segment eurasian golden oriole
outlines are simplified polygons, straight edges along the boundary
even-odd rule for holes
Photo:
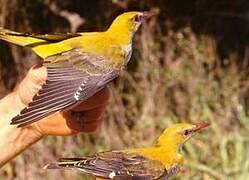
[[[201,129],[202,129],[210,125],[207,123],[199,123],[194,125],[186,123],[179,123],[171,126],[164,130],[164,131],[154,144],[150,147],[144,148],[137,148],[124,150],[103,152],[91,156],[80,158],[65,158],[61,159],[57,162],[51,163],[45,166],[44,165],[44,169],[64,169],[79,170],[86,173],[93,175],[98,178],[106,179],[127,180],[138,180],[167,179],[171,176],[175,174],[179,171],[179,167],[183,162],[183,158],[181,151],[183,145],[187,141]]]

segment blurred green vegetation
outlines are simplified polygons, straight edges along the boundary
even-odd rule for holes
[[[88,155],[98,151],[150,145],[165,127],[173,123],[183,121],[193,122],[202,121],[211,121],[212,127],[196,137],[183,148],[186,159],[183,169],[175,179],[208,179],[248,180],[249,176],[249,82],[248,74],[249,70],[249,2],[245,0],[228,1],[224,0],[215,1],[211,0],[143,0],[99,0],[95,1],[85,0],[0,0],[0,26],[14,30],[40,33],[78,31],[98,31],[106,29],[116,15],[124,11],[155,9],[159,10],[159,15],[141,28],[135,39],[134,54],[126,72],[111,85],[112,91],[112,97],[104,118],[104,122],[95,134],[84,134],[73,137],[48,137],[36,144],[2,168],[0,172],[0,179],[90,179],[80,173],[64,171],[45,171],[40,168],[46,163],[61,157],[71,157]],[[4,96],[14,88],[17,82],[21,80],[31,65],[36,63],[40,60],[29,50],[0,42],[0,97]],[[69,17],[74,17],[72,22]]]

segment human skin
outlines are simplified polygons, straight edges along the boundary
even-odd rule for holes
[[[10,125],[11,119],[20,113],[21,110],[27,106],[29,102],[31,102],[32,98],[39,90],[46,80],[47,76],[46,68],[42,66],[42,67],[32,67],[26,76],[13,92],[0,100],[0,147],[1,151],[0,160],[0,167],[19,154],[33,144],[48,135],[57,136],[66,136],[78,134],[80,132],[91,132],[95,130],[101,122],[102,116],[109,99],[110,93],[107,87],[102,90],[87,100],[68,110],[63,112],[57,112],[41,120],[26,126],[18,128],[14,125]]]

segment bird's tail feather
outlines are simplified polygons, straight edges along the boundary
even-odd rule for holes
[[[76,165],[74,164],[84,159],[80,158],[63,158],[61,159],[60,160],[56,162],[50,163],[44,166],[43,169],[70,169],[74,167]]]
[[[59,163],[55,162],[56,163],[51,163],[47,164],[42,168],[44,169],[62,169],[62,168]]]
[[[0,29],[0,39],[17,45],[24,46],[32,45],[33,44],[46,42],[46,40],[41,39],[33,37],[30,37],[28,34],[16,32],[2,28],[1,26]]]

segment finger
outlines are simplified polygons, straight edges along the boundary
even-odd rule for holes
[[[31,124],[39,133],[45,136],[49,135],[58,136],[64,136],[76,134],[79,132],[73,129],[69,126],[67,125],[70,118],[68,115],[68,117],[59,112],[57,112],[37,122]]]
[[[45,66],[38,67],[34,66],[29,70],[27,77],[31,80],[29,81],[33,82],[35,84],[40,85],[44,84],[47,78],[47,70]]]
[[[70,111],[66,112],[57,112],[39,121],[32,124],[32,125],[40,134],[45,135],[64,136],[76,134],[80,132],[91,132],[95,130],[97,128],[101,121],[103,112],[105,111],[105,106],[103,106],[84,112],[74,112]]]
[[[19,97],[20,97],[21,101],[24,105],[28,105],[32,100],[33,96],[38,92],[41,87],[41,85],[45,82],[46,78],[46,68],[44,67],[40,67],[42,68],[31,68],[26,76],[22,81],[15,92],[16,92]]]
[[[93,109],[97,107],[102,106],[107,104],[110,97],[110,91],[108,87],[105,87],[105,88],[98,92],[96,94],[85,101],[73,108],[72,111],[85,111]]]
[[[67,114],[63,113],[68,117],[70,116],[70,121],[67,121],[67,125],[71,128],[76,131],[83,132],[87,132],[94,131],[98,126],[101,122],[102,118],[102,116],[105,110],[105,106],[101,106],[94,109],[88,111],[80,112],[72,112],[69,114]]]

